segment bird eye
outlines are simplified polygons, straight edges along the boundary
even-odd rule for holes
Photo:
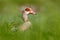
[[[30,8],[26,8],[25,11],[31,11]]]

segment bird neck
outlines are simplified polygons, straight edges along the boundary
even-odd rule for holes
[[[24,13],[23,13],[22,17],[23,15],[23,21],[25,22],[29,21],[28,18],[28,14]]]

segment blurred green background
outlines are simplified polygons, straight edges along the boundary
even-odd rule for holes
[[[0,40],[60,40],[60,0],[0,0]],[[28,6],[33,5],[35,6],[37,10],[35,11],[37,11],[37,15],[33,16],[34,15],[29,15],[29,18],[32,24],[31,28],[28,29],[24,32],[20,32],[19,30],[11,31],[10,31],[12,27],[16,27],[16,29],[19,25],[23,24],[23,20],[22,20],[20,12],[18,11],[18,7],[22,6],[23,5],[30,5]]]

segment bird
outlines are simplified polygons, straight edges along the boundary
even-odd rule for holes
[[[22,18],[24,22],[20,27],[19,25],[19,30],[22,31],[24,31],[28,29],[32,24],[29,19],[28,16],[30,14],[36,15],[34,14],[36,14],[34,10],[33,9],[29,7],[25,7],[22,11]]]

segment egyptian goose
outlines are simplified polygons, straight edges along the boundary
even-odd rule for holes
[[[36,14],[33,10],[32,8],[26,7],[22,12],[22,16],[24,23],[21,25],[19,29],[22,31],[24,31],[31,26],[31,23],[28,18],[28,14],[34,14],[32,15]]]

